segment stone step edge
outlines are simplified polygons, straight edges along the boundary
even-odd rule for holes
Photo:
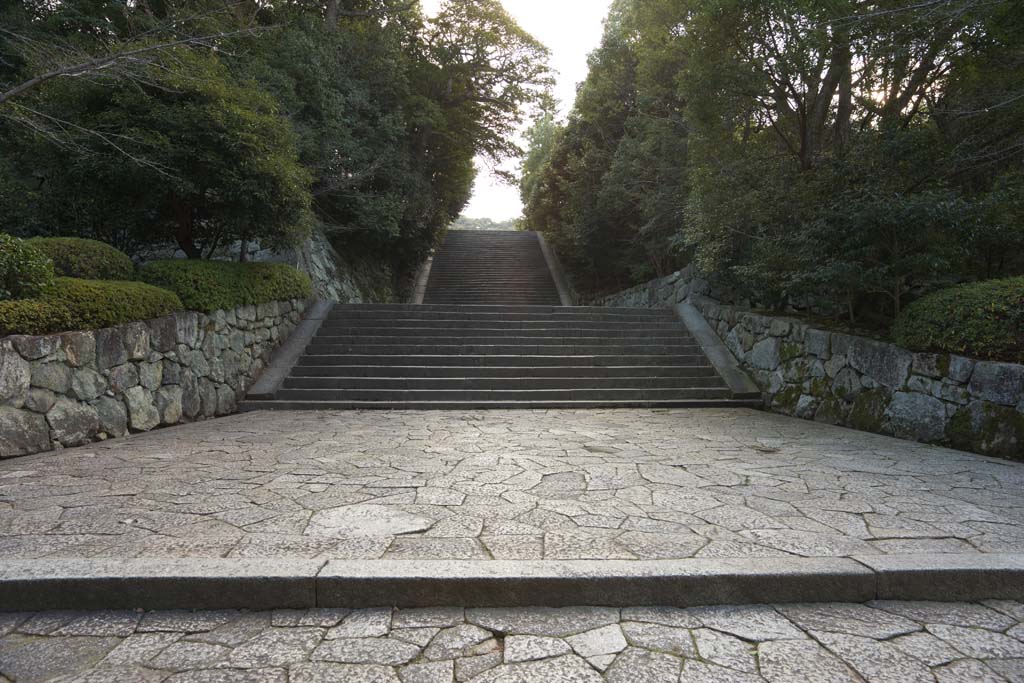
[[[567,560],[507,561],[199,559],[73,559],[5,560],[0,564],[0,611],[31,611],[61,609],[270,609],[463,606],[468,607],[506,607],[587,605],[602,606],[661,605],[683,607],[706,605],[811,602],[863,602],[874,600],[970,601],[1024,598],[1024,554],[987,554],[949,555],[858,556],[846,558],[719,558],[667,560]]]

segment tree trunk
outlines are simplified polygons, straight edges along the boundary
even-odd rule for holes
[[[185,253],[189,259],[197,259],[201,258],[201,251],[195,243],[193,220],[191,209],[187,204],[177,202],[174,206],[176,218],[176,224],[175,239],[178,245]]]

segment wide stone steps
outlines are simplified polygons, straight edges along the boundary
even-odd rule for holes
[[[705,365],[681,366],[636,365],[632,366],[535,366],[526,368],[521,366],[440,365],[436,366],[424,365],[413,366],[407,365],[306,365],[298,364],[292,370],[290,376],[285,382],[300,378],[339,378],[436,378],[442,379],[495,378],[517,379],[524,378],[552,378],[593,379],[626,377],[631,378],[691,378],[718,377],[714,369]]]
[[[667,407],[755,405],[756,395],[734,396],[687,328],[669,310],[563,306],[536,236],[530,233],[450,233],[435,257],[424,304],[336,305],[328,312],[283,381],[252,395],[242,409],[431,409]]]
[[[567,377],[555,378],[533,377],[450,377],[446,378],[329,376],[325,377],[291,377],[285,380],[284,389],[324,390],[376,389],[453,390],[467,389],[492,391],[502,390],[633,389],[673,389],[679,386],[679,377],[624,376],[620,377]],[[688,377],[686,385],[691,388],[721,388],[721,383],[716,376]]]
[[[560,304],[561,300],[536,234],[529,232],[496,232],[487,234],[450,231],[434,257],[423,303],[484,304]]]
[[[496,327],[492,325],[460,325],[449,327],[417,327],[413,326],[389,328],[385,326],[351,325],[333,323],[320,328],[326,336],[337,332],[339,337],[373,337],[386,336],[391,339],[399,337],[434,338],[500,337],[505,338],[510,335],[519,338],[557,338],[562,339],[607,338],[665,338],[678,339],[680,335],[677,326],[667,325],[658,327],[646,326],[642,327],[624,326],[618,329],[603,329],[599,327],[575,328],[569,326],[561,327]]]
[[[493,356],[511,355],[528,356],[566,356],[606,354],[622,355],[629,353],[651,356],[665,355],[687,357],[698,361],[702,359],[699,348],[670,344],[538,344],[534,342],[527,344],[385,344],[345,344],[323,343],[319,341],[306,349],[309,356],[354,354],[359,355],[462,355]]]
[[[689,366],[706,362],[705,356],[685,355],[596,355],[589,356],[577,355],[425,355],[386,355],[339,354],[335,355],[306,355],[299,359],[299,365],[327,366],[370,365],[393,367],[398,366],[477,366],[500,367],[561,367],[569,365],[610,366],[628,366],[632,365],[653,366]]]
[[[385,402],[460,401],[546,401],[550,402],[592,400],[596,401],[701,400],[731,398],[728,388],[658,389],[639,389],[603,388],[599,389],[523,389],[493,389],[489,390],[467,389],[431,389],[427,390],[407,389],[356,389],[344,390],[280,389],[275,398],[284,401],[381,401]]]
[[[595,409],[648,408],[734,408],[739,407],[752,408],[760,405],[760,401],[751,399],[651,400],[625,400],[620,398],[605,400],[480,400],[446,401],[441,400],[425,401],[410,400],[394,401],[326,401],[322,400],[302,401],[277,400],[271,401],[248,400],[241,403],[239,409],[242,413],[257,410],[313,410],[317,411],[336,410],[398,410],[419,411],[436,410],[459,411],[486,410]]]

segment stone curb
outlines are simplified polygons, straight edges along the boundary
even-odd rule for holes
[[[547,242],[542,233],[538,231],[536,233],[541,250],[553,279],[561,301],[562,306],[566,306],[570,307],[574,305],[573,298],[559,260],[554,251]]]
[[[28,611],[60,609],[240,609],[304,608],[316,605],[316,581],[318,573],[324,565],[324,561],[190,559],[98,560],[74,559],[35,560],[8,560],[0,563],[0,611]]]
[[[277,348],[261,375],[246,394],[246,400],[272,400],[277,391],[287,376],[336,304],[330,301],[316,301],[307,308],[303,318],[286,341]]]
[[[976,601],[986,599],[1024,599],[1024,554],[861,556],[854,558],[737,558],[636,561],[416,561],[364,560],[359,561],[198,559],[142,560],[8,560],[0,563],[0,612],[57,609],[251,609],[384,606],[415,607],[437,606],[498,607],[592,605],[609,606],[751,604],[806,602],[863,602],[874,599],[953,601]]]
[[[733,397],[739,399],[761,399],[762,395],[759,388],[741,367],[733,354],[712,329],[698,309],[690,303],[685,302],[677,305],[674,310],[677,316],[684,324],[698,343],[708,359],[733,393]]]
[[[433,265],[433,256],[429,256],[418,269],[414,279],[414,284],[410,304],[422,305],[425,298],[426,291]]]

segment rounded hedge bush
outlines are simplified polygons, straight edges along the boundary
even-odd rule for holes
[[[0,301],[34,298],[44,294],[53,284],[55,276],[53,264],[46,254],[25,241],[0,232]]]
[[[28,240],[29,244],[43,252],[52,259],[56,274],[61,276],[94,280],[132,280],[134,276],[134,264],[125,253],[103,242],[90,239],[70,237],[39,237]]]
[[[65,331],[98,329],[135,321],[151,319],[168,315],[183,308],[180,299],[171,292],[139,282],[87,280],[68,278],[57,278],[52,289],[41,298],[0,302],[0,336],[11,334],[45,334]]]
[[[1024,277],[987,281],[956,286],[930,294],[911,304],[901,314],[893,326],[893,337],[897,344],[919,351],[954,353],[978,358],[1001,360],[1011,362],[1024,362]]]
[[[177,294],[187,309],[208,312],[279,300],[304,299],[310,296],[312,289],[308,276],[292,267],[282,264],[187,260],[165,260],[148,263],[139,269],[140,279],[153,285],[167,289]]]

